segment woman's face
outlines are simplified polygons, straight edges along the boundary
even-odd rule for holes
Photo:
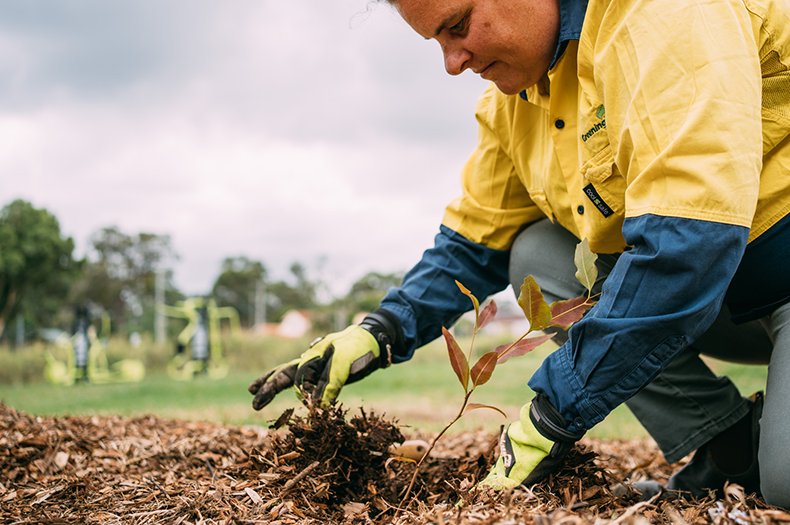
[[[427,39],[436,39],[442,47],[447,73],[456,75],[468,69],[493,82],[504,94],[515,94],[535,84],[548,69],[557,47],[559,31],[559,11],[558,0],[396,0],[395,6],[406,22],[419,34]]]

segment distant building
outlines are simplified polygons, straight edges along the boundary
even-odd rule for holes
[[[493,321],[482,329],[480,333],[494,337],[518,337],[529,331],[529,323],[524,313],[516,303],[511,300],[502,300],[500,296],[497,301],[498,311]],[[466,312],[452,330],[457,335],[470,336],[474,323],[475,315],[474,311]],[[482,311],[488,301],[483,301],[480,307]]]
[[[498,297],[498,312],[494,320],[483,329],[484,334],[495,337],[517,337],[525,333],[529,328],[529,323],[520,307],[513,300],[502,300]],[[313,327],[313,313],[307,310],[300,310],[294,309],[286,312],[279,323],[264,323],[255,326],[254,332],[259,335],[273,336],[288,339],[297,339],[309,335]],[[452,330],[454,333],[470,331],[474,321],[474,311],[466,313]],[[359,324],[369,312],[359,312],[353,317],[352,324]],[[484,301],[481,308],[488,302]]]
[[[529,323],[524,313],[515,301],[506,297],[498,296],[497,300],[498,310],[494,320],[484,328],[482,333],[494,337],[519,337],[528,331]],[[451,330],[456,335],[467,336],[471,335],[471,331],[474,324],[474,310],[464,314],[460,320]],[[359,324],[369,312],[359,312],[353,317],[352,324]],[[488,301],[483,301],[481,309],[486,305]]]
[[[279,337],[287,339],[296,339],[304,337],[308,335],[312,329],[312,313],[306,310],[298,310],[294,309],[286,312],[279,323],[263,323],[255,326],[255,334]]]
[[[527,332],[530,325],[523,311],[514,309],[508,309],[506,310],[500,310],[494,320],[487,326],[483,329],[486,334],[493,336],[510,336],[517,337]]]

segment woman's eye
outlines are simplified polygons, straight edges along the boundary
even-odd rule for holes
[[[451,32],[457,33],[462,32],[465,28],[467,19],[468,18],[464,17],[457,23],[449,28]]]

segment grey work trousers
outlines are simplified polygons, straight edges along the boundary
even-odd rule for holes
[[[749,410],[749,403],[727,377],[717,377],[700,358],[701,354],[723,360],[749,364],[769,364],[759,448],[762,493],[767,502],[779,506],[790,507],[790,304],[786,304],[767,317],[757,321],[736,325],[729,320],[729,313],[725,305],[711,327],[689,347],[677,356],[658,377],[625,403],[657,443],[669,464],[676,462],[742,418]],[[586,290],[575,277],[574,252],[579,239],[562,227],[544,219],[529,226],[518,236],[512,247],[509,270],[511,282],[516,295],[526,275],[533,275],[548,303],[586,294]],[[598,255],[598,279],[593,290],[597,294],[619,255]]]

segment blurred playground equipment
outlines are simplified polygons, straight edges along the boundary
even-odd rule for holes
[[[46,354],[45,378],[52,384],[67,386],[79,383],[105,384],[141,381],[145,375],[145,366],[142,361],[135,359],[123,359],[110,364],[106,352],[108,339],[110,332],[110,317],[105,311],[101,316],[101,334],[106,336],[103,340],[99,338],[96,329],[90,322],[87,308],[81,306],[76,309],[74,334],[70,336],[65,332],[61,332],[54,340],[55,349],[65,354],[65,360],[58,359],[49,348]]]
[[[168,374],[175,380],[190,380],[202,374],[212,379],[224,378],[228,372],[228,366],[224,358],[221,337],[221,319],[228,319],[232,336],[240,333],[240,323],[237,310],[232,307],[218,307],[214,298],[191,297],[172,305],[159,304],[160,312],[169,317],[187,319],[187,325],[176,338],[176,355],[168,362]]]

